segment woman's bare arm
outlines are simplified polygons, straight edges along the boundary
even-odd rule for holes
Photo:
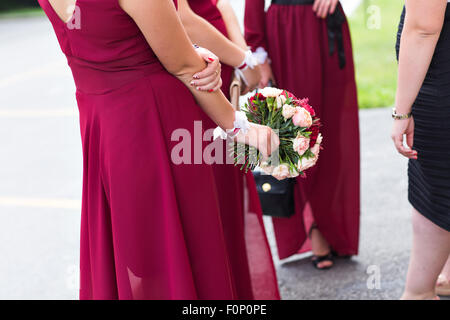
[[[178,12],[184,27],[186,30],[192,42],[197,44],[210,50],[219,57],[220,61],[228,65],[236,67],[241,64],[245,57],[245,51],[227,38],[207,21],[193,12],[189,5],[187,0],[178,0]]]
[[[234,10],[228,0],[219,0],[217,3],[217,7],[220,12],[225,23],[228,35],[231,41],[237,45],[244,50],[248,50],[249,49],[240,28],[238,20],[235,14]],[[256,88],[259,84],[261,80],[261,71],[260,66],[256,66],[252,69],[248,68],[243,71],[247,86],[243,90],[242,94],[245,94],[250,91]]]
[[[417,96],[422,85],[431,62],[442,28],[447,4],[447,0],[406,0],[406,15],[400,44],[398,78],[397,91],[395,105],[397,114],[407,114],[411,112],[412,106]],[[398,152],[408,158],[417,159],[418,155],[417,151],[413,150],[414,132],[414,119],[394,120],[391,136]],[[408,149],[404,145],[404,140],[405,136]]]
[[[446,0],[406,0],[406,15],[401,40],[399,58],[398,81],[396,100],[396,108],[398,113],[403,114],[409,113],[421,87],[430,64],[443,24],[447,2]]]
[[[196,99],[198,103],[211,119],[223,129],[232,129],[235,117],[233,107],[225,97],[221,91],[210,93],[197,90],[190,84],[193,79],[193,75],[207,67],[205,63],[195,51],[189,38],[181,23],[176,11],[173,0],[119,0],[119,4],[133,19],[141,30],[148,42],[160,61],[168,71],[182,81],[190,90]]]
[[[228,0],[219,0],[217,3],[217,7],[221,13],[226,25],[228,35],[231,41],[236,44],[244,50],[247,50],[248,48],[247,44],[240,28],[238,20],[235,14],[234,10]]]

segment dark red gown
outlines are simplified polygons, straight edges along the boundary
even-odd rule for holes
[[[321,119],[324,139],[323,146],[317,166],[307,172],[307,178],[297,178],[296,214],[290,218],[274,218],[273,221],[277,242],[279,258],[285,258],[294,254],[310,250],[307,234],[313,219],[320,230],[335,251],[341,255],[354,255],[358,254],[360,207],[360,166],[358,108],[350,34],[347,22],[341,6],[337,8],[342,14],[342,42],[345,55],[345,66],[341,68],[337,42],[333,41],[329,43],[326,20],[318,18],[312,10],[312,5],[271,5],[266,14],[264,10],[264,0],[246,0],[245,21],[245,30],[246,40],[253,50],[262,47],[269,53],[277,86],[290,91],[300,98],[307,97]],[[330,55],[330,44],[335,46],[335,52]]]
[[[213,165],[214,174],[218,183],[219,198],[221,207],[222,219],[225,230],[225,236],[230,252],[234,253],[231,259],[231,264],[239,278],[237,291],[240,299],[280,299],[275,270],[262,219],[262,214],[254,180],[251,173],[245,174],[238,168],[233,165]],[[225,23],[216,5],[217,0],[189,0],[189,5],[194,12],[209,22],[224,35],[228,36]],[[221,74],[223,82],[222,90],[229,98],[229,89],[234,71],[233,67],[223,64]],[[205,127],[212,128],[217,126],[205,115]]]
[[[80,28],[62,22],[47,0],[38,0],[52,24],[62,50],[66,56],[75,81],[83,152],[83,196],[81,224],[80,281],[80,299],[240,299],[241,278],[248,278],[249,270],[242,276],[234,265],[234,261],[246,253],[238,247],[234,253],[229,248],[228,226],[222,219],[221,205],[212,166],[204,164],[174,164],[171,153],[178,141],[171,140],[173,131],[183,128],[194,137],[194,121],[203,121],[205,116],[184,84],[164,69],[136,24],[120,7],[117,0],[76,0],[81,13]]]

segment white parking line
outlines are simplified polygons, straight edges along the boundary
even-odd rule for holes
[[[81,210],[81,201],[79,200],[58,198],[37,198],[15,197],[0,197],[0,206],[13,207],[23,207],[46,208],[60,209],[77,210]]]

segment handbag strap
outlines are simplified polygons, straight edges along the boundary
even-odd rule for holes
[[[235,76],[234,76],[231,83],[230,88],[230,100],[235,110],[238,111],[240,110],[239,101],[241,90],[241,81]]]

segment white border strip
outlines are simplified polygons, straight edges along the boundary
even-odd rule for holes
[[[70,210],[81,210],[81,201],[79,200],[58,198],[36,198],[14,197],[0,197],[0,207],[17,207],[40,208],[65,209]]]

